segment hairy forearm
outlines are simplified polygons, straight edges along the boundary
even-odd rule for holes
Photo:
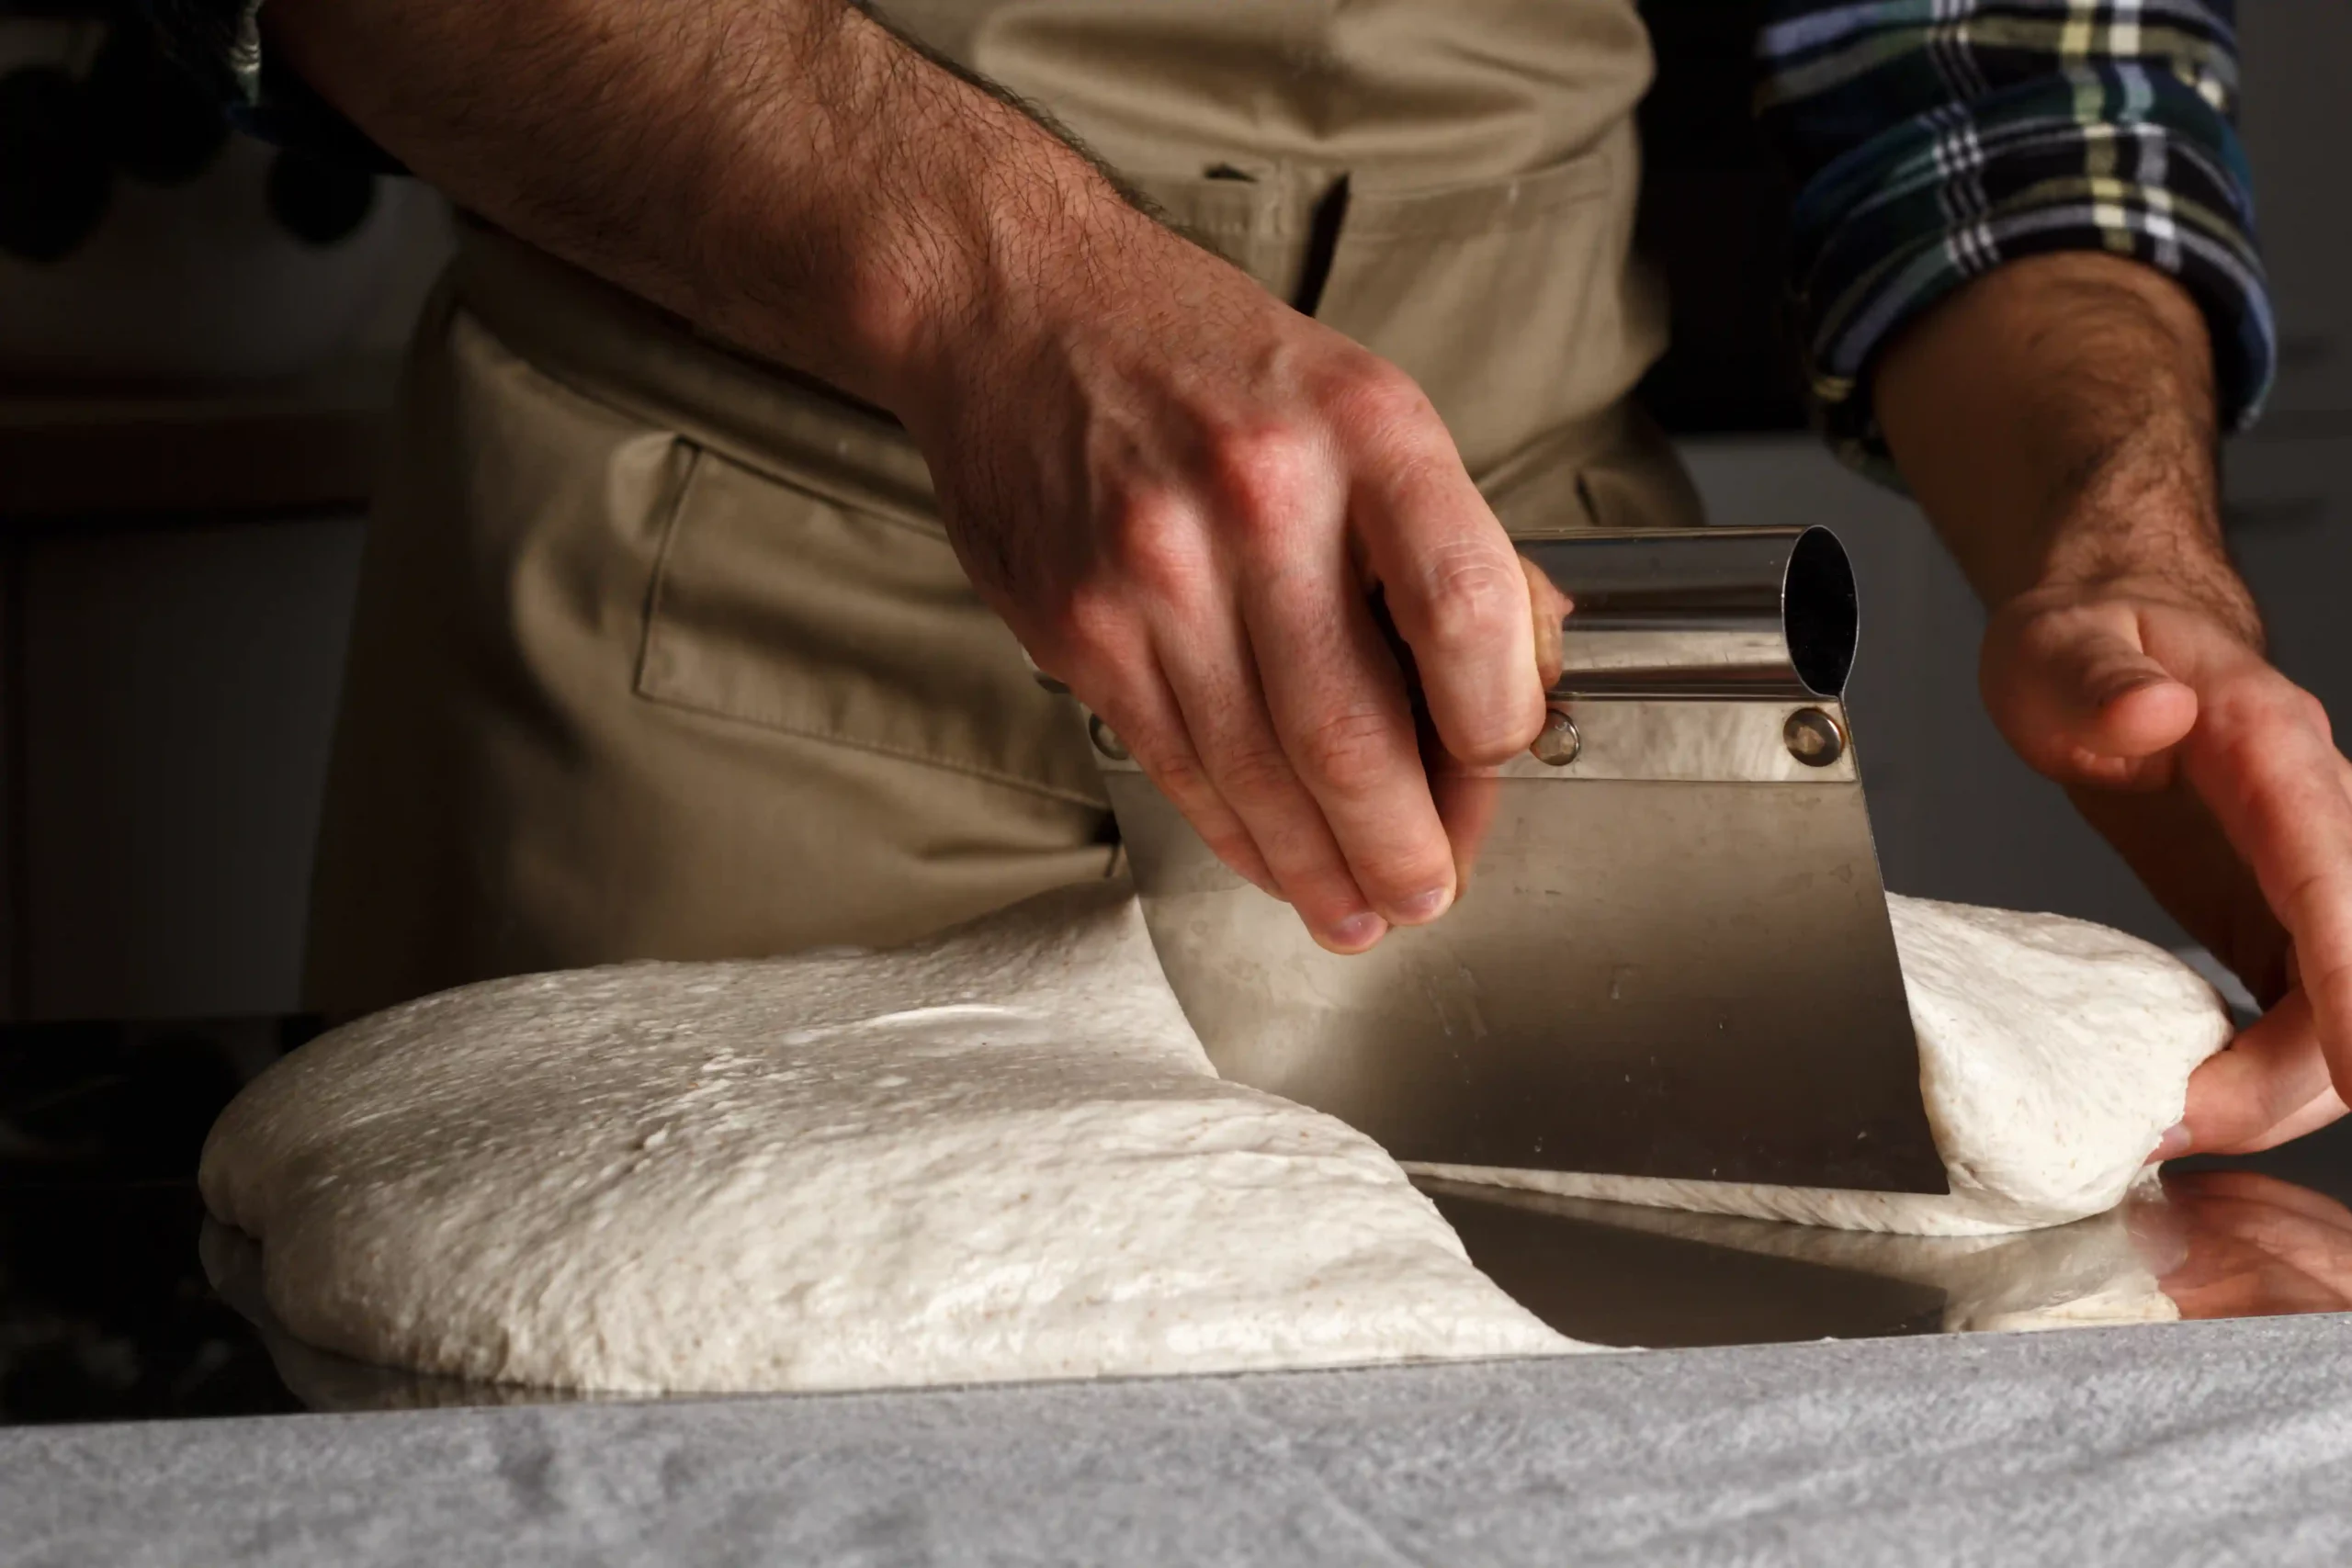
[[[931,62],[844,0],[269,0],[264,13],[268,45],[369,134],[459,201],[515,233],[690,319],[705,330],[889,407],[935,353],[934,336],[989,310],[1018,310],[1025,276],[1085,245],[1099,219],[1121,207],[1119,194],[1084,158],[1018,108]]]
[[[2127,260],[2091,254],[2023,259],[1978,280],[1934,310],[1890,349],[1877,372],[1875,403],[1899,468],[1980,594],[1995,606],[2041,584],[2160,577],[2239,627],[2250,640],[2260,637],[2255,609],[2227,560],[2219,525],[2215,391],[2211,345],[2198,308],[2172,280]]]

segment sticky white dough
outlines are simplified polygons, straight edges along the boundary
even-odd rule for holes
[[[1379,1148],[1332,1120],[1215,1077],[1159,974],[1131,897],[1116,886],[1049,897],[916,949],[750,963],[632,965],[489,983],[424,999],[336,1031],[271,1069],[226,1111],[206,1148],[201,1182],[213,1213],[260,1239],[267,1303],[300,1339],[362,1359],[480,1381],[620,1391],[753,1391],[1238,1370],[1560,1352],[1582,1348],[1544,1327],[1469,1266],[1453,1234]],[[2181,1107],[2188,1073],[2227,1038],[2228,1018],[2207,985],[2161,949],[2082,921],[1896,898],[1893,915],[1921,1045],[1924,1099],[1954,1188],[1948,1198],[1430,1167],[1447,1177],[1580,1197],[1918,1235],[1982,1235],[2056,1224],[2113,1208]]]
[[[1239,1370],[1552,1353],[1573,1349],[1473,1269],[1450,1228],[1377,1145],[1333,1120],[1216,1077],[1160,976],[1131,897],[1117,886],[1053,896],[917,949],[744,963],[632,965],[486,983],[400,1007],[325,1035],[256,1079],[212,1130],[200,1178],[213,1213],[260,1240],[267,1304],[300,1339],[365,1359],[477,1380],[625,1391],[768,1391]]]

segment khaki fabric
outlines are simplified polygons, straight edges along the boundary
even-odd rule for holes
[[[923,458],[888,416],[700,338],[682,323],[492,230],[472,228],[421,327],[402,389],[394,458],[375,506],[320,848],[308,976],[313,1006],[347,1014],[483,976],[637,958],[745,956],[832,943],[899,942],[1113,865],[1113,831],[1073,710],[1038,691],[1013,640],[965,581],[937,517]],[[1491,502],[1512,529],[1693,524],[1697,502],[1662,439],[1624,400],[1662,344],[1662,312],[1628,257],[1639,163],[1629,112],[1647,81],[1648,53],[1631,0],[1227,6],[1213,0],[968,0],[901,8],[921,37],[1038,100],[1108,156],[1181,227],[1286,299],[1326,266],[1316,314],[1413,373],[1431,397]]]

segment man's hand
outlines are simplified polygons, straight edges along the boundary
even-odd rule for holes
[[[2147,579],[2036,588],[2004,604],[1988,626],[1982,669],[1984,699],[1996,724],[2023,758],[2059,783],[2186,929],[2226,964],[2271,1010],[2196,1077],[2186,1125],[2160,1153],[2252,1151],[2296,1136],[2345,1112],[2333,1081],[2352,1083],[2352,1061],[2322,1043],[2352,1041],[2352,769],[2335,750],[2325,712],[2267,662],[2251,633],[2250,606],[2218,584],[2209,600],[2177,580]],[[2332,955],[2324,965],[2295,964],[2299,952]]]
[[[950,533],[968,573],[1038,661],[1100,713],[1229,865],[1294,904],[1319,942],[1340,952],[1369,947],[1389,925],[1434,919],[1455,897],[1469,827],[1452,834],[1425,772],[1402,675],[1367,603],[1376,590],[1417,666],[1446,775],[1499,761],[1531,741],[1544,719],[1527,588],[1504,532],[1476,493],[1434,410],[1404,375],[1270,297],[1241,273],[1141,215],[1089,161],[1002,97],[930,60],[841,0],[270,0],[267,42],[373,137],[478,212],[752,351],[802,368],[899,416],[929,458]]]
[[[2352,777],[2319,704],[2267,663],[2254,603],[2227,560],[2219,531],[2210,350],[2196,307],[2169,281],[2126,260],[2068,254],[2015,263],[1975,283],[1931,313],[1891,350],[1880,373],[1878,405],[1899,464],[1990,610],[1980,675],[1989,713],[2022,758],[2060,784],[2181,924],[2234,970],[2270,1010],[2192,1079],[2188,1116],[2157,1154],[2255,1149],[2288,1139],[2342,1115],[2352,1083]]]
[[[1320,942],[1342,953],[1369,947],[1389,924],[1420,924],[1445,911],[1458,886],[1454,850],[1424,768],[1404,679],[1367,602],[1374,588],[1414,660],[1437,739],[1452,760],[1497,763],[1531,741],[1544,715],[1526,581],[1509,540],[1468,479],[1441,421],[1410,379],[1336,333],[1290,310],[1241,274],[1135,213],[1106,214],[1091,238],[1092,266],[1043,262],[1017,307],[990,303],[910,380],[897,405],[931,460],[950,533],[969,574],[1038,661],[1098,712],[1229,866],[1295,907]]]

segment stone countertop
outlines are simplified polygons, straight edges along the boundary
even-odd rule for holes
[[[2352,1552],[2352,1516],[2342,1478],[2352,1461],[2352,1331],[2342,1317],[2306,1317],[2132,1328],[1860,1341],[1414,1368],[900,1393],[24,1428],[0,1433],[0,1510],[10,1563],[762,1562],[1998,1564],[2343,1563]]]

